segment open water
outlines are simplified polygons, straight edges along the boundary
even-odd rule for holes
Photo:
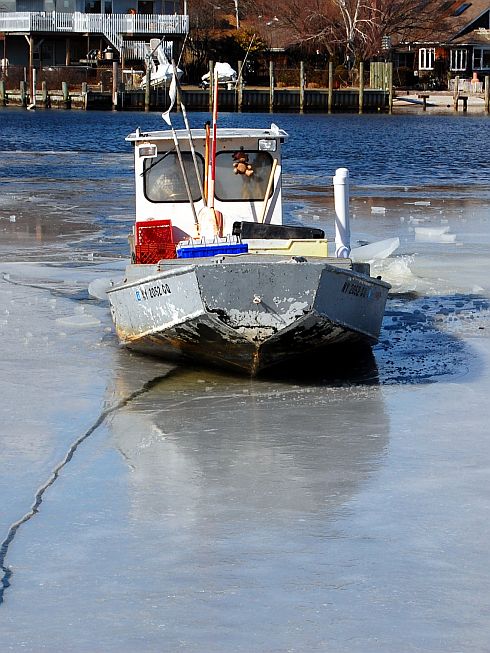
[[[138,125],[147,130],[163,126],[159,114],[0,110],[0,327],[1,331],[0,510],[0,648],[9,651],[253,653],[312,652],[488,652],[490,637],[490,441],[488,433],[490,382],[490,175],[488,156],[490,125],[488,117],[425,115],[306,116],[274,115],[271,119],[291,134],[284,153],[286,219],[321,227],[333,235],[332,175],[337,167],[349,167],[352,181],[352,239],[354,245],[398,236],[401,246],[390,258],[374,262],[375,271],[393,284],[379,344],[369,353],[300,364],[294,373],[251,381],[224,373],[171,365],[120,350],[113,333],[107,304],[88,293],[102,279],[119,277],[127,259],[127,236],[133,217],[131,149],[123,138]],[[270,124],[270,115],[220,115],[222,126]],[[209,116],[193,113],[190,123],[199,128]]]

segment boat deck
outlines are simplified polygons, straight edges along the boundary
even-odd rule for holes
[[[314,257],[288,256],[257,254],[240,254],[238,255],[221,255],[210,257],[183,258],[173,259],[163,259],[155,264],[131,264],[126,269],[126,281],[128,282],[173,270],[177,267],[188,268],[196,266],[213,266],[225,263],[227,264],[260,263],[268,265],[278,263],[297,262],[304,262],[328,265],[342,269],[351,270],[364,274],[369,274],[369,264],[353,263],[351,259],[342,259],[334,257]]]

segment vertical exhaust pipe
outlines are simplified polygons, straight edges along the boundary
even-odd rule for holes
[[[348,258],[351,250],[350,245],[350,227],[349,204],[349,172],[347,168],[338,168],[333,178],[335,211],[335,245],[336,249],[335,253],[337,258]]]

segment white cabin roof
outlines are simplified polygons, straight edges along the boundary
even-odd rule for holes
[[[241,139],[280,138],[282,143],[288,139],[288,133],[274,125],[267,129],[233,128],[217,128],[217,134],[219,139]],[[157,141],[173,141],[173,136],[171,130],[144,132],[138,129],[126,137],[126,141],[137,142],[144,140]],[[206,129],[191,129],[192,139],[199,140],[204,140],[206,137]],[[184,140],[188,139],[187,131],[183,129],[175,130],[178,140]]]

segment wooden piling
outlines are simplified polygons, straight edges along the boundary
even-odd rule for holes
[[[28,40],[29,44],[29,92],[28,90],[29,97],[29,101],[33,103],[33,69],[34,47],[34,39],[31,35]]]
[[[455,76],[455,81],[453,93],[453,106],[456,111],[458,110],[458,106],[459,86],[459,76]]]
[[[81,89],[83,105],[83,109],[87,111],[88,105],[88,86],[87,82],[82,82]]]
[[[47,85],[47,81],[43,81],[41,87],[42,85],[41,96],[41,104],[44,108],[48,108],[50,107],[50,103]]]
[[[485,76],[484,81],[484,97],[485,111],[490,114],[490,76]]]
[[[20,91],[21,105],[24,107],[28,106],[27,105],[27,98],[26,83],[23,79],[20,82]]]
[[[32,74],[32,94],[30,99],[31,105],[36,106],[37,81],[37,70],[33,67]]]
[[[67,109],[71,108],[71,104],[70,100],[68,83],[66,82],[62,82],[63,107],[63,108]]]
[[[299,110],[301,114],[304,113],[305,88],[305,86],[304,62],[300,61],[300,67],[299,72],[300,76],[299,85]]]
[[[363,114],[364,100],[364,62],[360,62],[359,65],[359,114]]]
[[[388,71],[387,69],[388,81],[388,110],[389,114],[392,114],[393,108],[393,63],[389,61],[387,65]]]
[[[5,81],[4,80],[0,80],[0,104],[1,106],[5,106],[7,101],[7,96],[6,92]]]
[[[118,95],[117,91],[118,87],[118,62],[114,61],[113,60],[112,79],[112,106],[113,110],[118,110]]]
[[[274,78],[274,65],[271,60],[269,63],[269,112],[273,114],[274,108],[274,87],[275,83]]]
[[[332,113],[333,103],[333,62],[329,62],[328,71],[328,113]]]

